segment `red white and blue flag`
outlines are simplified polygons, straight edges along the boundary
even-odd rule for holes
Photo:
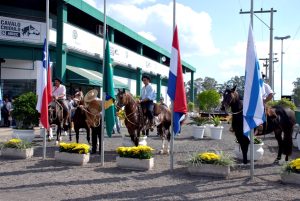
[[[187,113],[187,108],[186,95],[185,91],[184,84],[182,69],[180,54],[178,35],[177,27],[176,25],[174,32],[172,46],[170,65],[169,77],[168,84],[168,88],[167,92],[169,96],[173,102],[173,130],[175,134],[176,135],[179,131],[180,133],[180,120],[183,115]]]
[[[44,42],[43,57],[43,63],[42,68],[40,72],[40,77],[39,79],[40,81],[37,92],[38,98],[36,109],[40,114],[40,120],[42,125],[47,129],[49,128],[48,109],[49,102],[51,101],[52,89],[51,74],[50,63],[50,59],[48,59],[48,65],[46,62],[46,47],[47,49],[46,38]]]

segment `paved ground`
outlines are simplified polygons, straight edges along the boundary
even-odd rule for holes
[[[57,163],[54,159],[54,152],[57,148],[53,142],[47,144],[47,160],[42,160],[42,139],[38,135],[40,131],[36,130],[34,158],[26,160],[10,160],[0,157],[0,200],[6,201],[11,200],[70,200],[74,201],[101,200],[222,200],[300,200],[300,186],[282,184],[279,175],[281,167],[273,164],[277,151],[277,143],[273,135],[266,136],[264,143],[265,156],[263,160],[255,163],[255,181],[249,181],[249,165],[240,165],[241,161],[237,161],[238,165],[232,168],[230,178],[226,180],[217,178],[192,176],[187,173],[185,162],[195,152],[209,150],[222,150],[228,153],[232,153],[236,145],[233,134],[229,132],[229,125],[225,124],[222,140],[213,140],[206,138],[197,141],[192,138],[191,127],[184,126],[182,134],[175,140],[175,164],[173,173],[169,170],[170,161],[168,156],[155,153],[155,166],[153,170],[147,172],[123,170],[117,168],[115,160],[116,154],[114,150],[121,145],[122,139],[120,134],[115,135],[111,138],[105,138],[105,167],[100,167],[100,155],[92,155],[90,163],[85,166],[74,166]],[[152,132],[147,143],[158,151],[161,145],[161,140]],[[0,128],[0,141],[10,138],[11,130]],[[292,158],[300,157],[300,152],[295,149]],[[83,132],[80,137],[82,142],[85,142],[85,136]],[[122,129],[123,134],[127,129]]]

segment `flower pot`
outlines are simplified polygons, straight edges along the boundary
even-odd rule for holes
[[[24,159],[31,158],[33,155],[33,148],[22,149],[10,148],[4,148],[1,150],[1,154],[3,157],[15,159]]]
[[[19,129],[13,129],[12,138],[18,138],[22,140],[24,140],[28,142],[32,142],[35,136],[34,130],[32,129],[27,130]]]
[[[135,146],[133,142],[132,142],[130,137],[126,136],[123,137],[122,146],[126,147],[130,147]],[[147,141],[145,140],[147,140],[147,136],[141,136],[139,139],[139,145],[145,145],[145,146],[147,145]]]
[[[211,139],[218,139],[218,140],[222,139],[222,136],[223,126],[219,126],[215,127],[216,126],[212,126],[210,127]]]
[[[263,157],[264,151],[262,146],[265,144],[263,143],[259,144],[254,144],[254,160],[261,160]],[[242,151],[240,147],[240,145],[236,146],[234,151],[236,155],[237,158],[239,159],[243,159]],[[248,148],[247,159],[250,160],[250,144]]]
[[[230,166],[225,166],[209,164],[204,164],[194,165],[190,164],[188,167],[188,172],[192,175],[210,176],[215,177],[222,177],[226,178],[229,176],[230,172]]]
[[[212,124],[205,124],[204,136],[209,137],[211,136],[211,131],[210,127],[214,125]]]
[[[61,162],[76,165],[84,165],[88,163],[90,159],[90,154],[83,154],[73,153],[63,152],[55,151],[55,160]]]
[[[124,169],[141,170],[151,170],[154,166],[154,158],[146,159],[129,158],[121,157],[117,156],[116,158],[117,166]]]
[[[284,172],[279,176],[281,176],[281,180],[283,183],[296,184],[300,185],[300,174],[291,172]]]
[[[193,126],[193,137],[196,139],[202,139],[204,135],[205,127],[206,126]]]

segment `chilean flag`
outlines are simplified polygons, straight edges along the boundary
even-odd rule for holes
[[[50,63],[50,59],[48,59],[48,64],[46,64],[46,47],[47,49],[46,38],[44,42],[43,57],[43,63],[42,68],[40,72],[40,77],[39,79],[40,81],[37,92],[38,92],[38,99],[36,108],[37,110],[40,114],[40,120],[43,126],[47,129],[49,128],[48,109],[49,102],[51,101],[52,96],[52,88]]]
[[[173,118],[173,130],[176,135],[180,130],[180,120],[183,115],[187,113],[187,106],[186,95],[184,85],[182,69],[180,54],[178,36],[177,26],[176,25],[174,32],[173,38],[171,55],[170,64],[169,78],[168,83],[168,88],[167,92],[169,96],[173,102],[174,111]]]

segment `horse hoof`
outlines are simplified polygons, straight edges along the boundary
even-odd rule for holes
[[[164,154],[164,152],[165,151],[161,150],[160,149],[159,154]]]
[[[64,135],[67,136],[68,136],[68,135],[67,131],[64,131]]]
[[[58,142],[57,139],[55,144],[58,145],[59,145],[59,140]]]
[[[278,159],[274,159],[276,160],[272,163],[275,165],[279,165],[280,160]]]
[[[62,137],[59,137],[59,141],[62,141]]]

